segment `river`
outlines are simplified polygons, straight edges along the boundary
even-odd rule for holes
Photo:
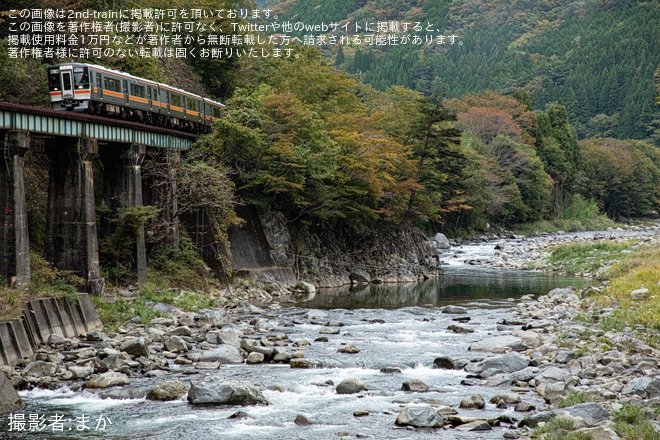
[[[586,286],[588,280],[530,272],[498,271],[452,262],[441,279],[406,285],[376,285],[320,291],[314,295],[278,298],[278,303],[260,314],[242,316],[238,327],[251,328],[258,319],[259,335],[287,334],[289,341],[307,340],[311,345],[302,348],[306,358],[320,360],[324,367],[316,369],[294,369],[282,364],[224,365],[213,373],[229,379],[249,381],[258,385],[269,402],[269,406],[195,408],[184,400],[170,402],[152,402],[141,397],[130,399],[103,399],[95,392],[67,388],[55,391],[37,389],[20,393],[28,406],[21,413],[26,420],[42,418],[42,432],[8,432],[8,417],[0,419],[0,438],[38,438],[57,439],[86,438],[123,439],[321,439],[360,438],[397,439],[438,438],[436,430],[413,430],[395,426],[397,412],[407,403],[427,403],[457,407],[463,396],[482,393],[487,402],[492,395],[509,390],[476,385],[468,387],[460,383],[468,376],[464,370],[433,369],[433,360],[441,355],[472,360],[486,356],[468,351],[470,344],[498,332],[498,324],[512,317],[511,310],[519,296],[543,294],[555,287]],[[187,384],[201,373],[191,367],[172,364],[170,373],[160,378],[133,378],[130,386],[139,397],[141,391],[164,379],[177,379]],[[441,429],[440,439],[502,439],[503,427],[479,434]],[[359,378],[369,390],[359,394],[338,395],[334,386],[347,377]],[[485,410],[460,410],[460,416],[496,417],[506,413],[519,418],[523,415],[488,404]],[[418,379],[429,386],[430,391],[423,393],[401,392],[402,382]],[[470,317],[460,324],[474,333],[457,334],[448,329],[457,317]],[[467,313],[460,315],[441,313],[445,305],[463,306]],[[337,353],[343,343],[351,343],[361,351],[355,354]],[[304,415],[316,423],[308,427],[293,424],[297,415]],[[324,334],[329,321],[341,323],[338,334]],[[542,407],[543,401],[534,393],[526,393],[525,401]],[[385,374],[380,369],[392,366],[400,368],[401,373]],[[356,409],[369,412],[365,417],[353,416]],[[239,410],[246,414],[246,418],[229,418]],[[55,425],[55,416],[61,416],[61,424]]]

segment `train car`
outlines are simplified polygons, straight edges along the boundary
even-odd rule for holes
[[[88,113],[117,118],[197,133],[210,132],[212,123],[220,117],[223,104],[171,86],[92,64],[74,63],[64,63],[48,67],[49,91],[53,109]]]
[[[89,109],[91,94],[89,73],[89,69],[87,65],[74,63],[54,65],[48,68],[48,75],[49,93],[53,108],[57,110],[68,110],[82,112]]]

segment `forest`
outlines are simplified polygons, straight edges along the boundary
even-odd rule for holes
[[[439,46],[435,44],[384,46],[355,45],[348,47],[326,48],[326,56],[346,71],[359,74],[362,80],[381,90],[393,85],[405,86],[428,95],[438,93],[454,98],[490,90],[507,95],[523,89],[529,93],[534,108],[542,109],[560,99],[565,103],[570,121],[580,139],[588,137],[611,137],[641,139],[660,146],[660,115],[654,103],[656,94],[653,83],[653,74],[660,62],[660,54],[657,48],[660,43],[660,5],[655,1],[565,0],[486,2],[451,0],[365,1],[359,2],[305,0],[275,0],[272,8],[291,21],[314,22],[333,20],[363,23],[383,20],[425,24],[429,23],[446,35],[456,34],[463,44]],[[426,30],[418,33],[425,42]]]
[[[219,241],[226,237],[227,227],[238,222],[232,208],[237,204],[250,204],[283,212],[291,227],[350,228],[361,231],[383,223],[460,236],[542,222],[565,220],[560,227],[576,230],[590,226],[587,220],[608,218],[620,221],[659,214],[660,190],[660,3],[550,0],[540,2],[406,1],[387,1],[325,2],[322,10],[317,0],[288,0],[267,5],[293,19],[312,22],[349,19],[429,20],[462,34],[463,47],[442,52],[426,49],[397,48],[377,51],[358,48],[317,48],[302,44],[295,47],[295,57],[217,58],[107,58],[94,62],[224,101],[226,108],[212,134],[202,137],[180,164],[179,185],[182,210],[205,210],[214,220]],[[0,101],[47,106],[46,66],[68,59],[12,58],[6,11],[0,26]],[[10,0],[6,10],[28,7],[111,10],[131,2],[96,0]],[[30,195],[31,239],[38,243],[44,202],[37,187]],[[191,8],[189,0],[144,0],[139,8]],[[197,0],[194,6],[214,10],[246,7],[230,0]],[[158,214],[153,211],[131,219],[156,227]]]

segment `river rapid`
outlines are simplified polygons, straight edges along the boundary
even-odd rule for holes
[[[413,439],[420,438],[467,439],[500,439],[512,427],[507,424],[477,434],[449,429],[415,429],[394,425],[398,412],[408,404],[430,404],[437,408],[447,406],[463,417],[495,418],[508,415],[516,419],[523,417],[512,408],[502,409],[488,402],[493,395],[510,391],[511,387],[484,386],[471,381],[467,371],[434,368],[434,359],[443,355],[472,362],[486,358],[488,354],[468,351],[471,344],[501,333],[502,324],[516,318],[512,312],[521,296],[545,294],[553,288],[572,285],[582,289],[589,280],[527,271],[510,271],[470,266],[463,262],[492,255],[494,243],[466,247],[450,260],[443,277],[417,284],[395,285],[372,285],[354,289],[350,288],[322,290],[313,295],[276,298],[277,302],[244,309],[235,315],[235,323],[245,338],[280,340],[292,351],[301,351],[306,359],[319,361],[320,368],[292,368],[287,364],[272,363],[223,365],[214,370],[199,370],[194,364],[181,365],[170,361],[169,373],[131,377],[131,383],[115,394],[102,390],[81,389],[81,382],[56,390],[34,389],[20,393],[27,406],[21,413],[26,421],[40,419],[42,423],[32,431],[14,429],[15,416],[0,418],[0,438],[37,438],[178,439],[329,439],[338,438]],[[193,406],[184,398],[167,402],[145,400],[146,391],[159,382],[175,379],[187,384],[206,374],[253,383],[261,390],[270,405],[248,406]],[[357,378],[368,388],[357,394],[338,394],[334,387],[346,378]],[[460,401],[471,394],[481,394],[487,403],[483,410],[458,409]],[[521,394],[523,401],[540,409],[546,404],[534,391]],[[403,383],[415,380],[423,382],[430,390],[423,392],[402,391]],[[339,348],[349,343],[358,348],[358,353],[339,353]],[[300,414],[314,424],[302,426],[293,422]],[[451,325],[458,325],[471,332],[465,333],[449,330]],[[445,313],[448,306],[463,307],[456,313]],[[381,372],[386,367],[395,367],[392,374]]]

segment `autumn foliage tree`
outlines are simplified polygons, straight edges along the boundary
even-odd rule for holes
[[[480,95],[470,95],[460,99],[448,100],[448,106],[457,112],[458,127],[464,130],[463,143],[464,147],[475,151],[483,172],[482,177],[484,181],[480,191],[489,193],[489,197],[481,198],[491,202],[485,210],[492,222],[514,223],[540,220],[548,214],[553,183],[535,149],[535,134],[537,127],[537,115],[531,111],[524,99],[487,92]]]
[[[343,219],[356,228],[376,219],[394,219],[400,212],[401,201],[409,184],[412,170],[411,150],[379,127],[376,116],[370,110],[361,92],[370,93],[359,82],[324,62],[315,51],[301,49],[302,58],[294,60],[269,61],[258,74],[263,82],[260,86],[239,88],[228,103],[224,119],[218,123],[216,133],[209,144],[210,152],[236,170],[237,190],[247,202],[259,205],[269,205],[286,213],[290,221],[331,223]]]
[[[586,193],[588,197],[598,201],[604,211],[612,218],[626,218],[657,213],[660,208],[660,154],[656,147],[642,141],[635,141],[631,140],[623,141],[610,138],[596,138],[581,142],[582,153],[584,160],[582,166],[587,178]]]

